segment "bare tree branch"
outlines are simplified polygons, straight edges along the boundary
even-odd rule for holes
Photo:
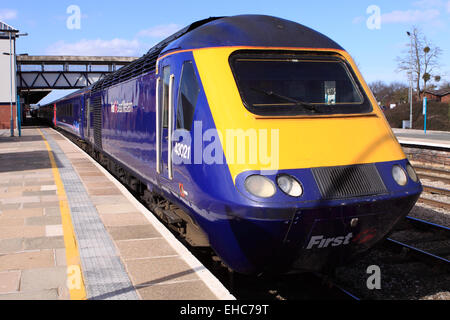
[[[410,40],[407,46],[408,50],[401,56],[396,58],[398,66],[398,71],[405,71],[408,73],[408,77],[412,77],[412,81],[415,83],[417,97],[420,98],[421,88],[421,81],[423,81],[423,90],[426,90],[427,86],[427,82],[439,75],[438,70],[440,66],[439,60],[442,50],[438,47],[433,45],[422,33],[416,26],[413,26],[412,30],[409,34]]]

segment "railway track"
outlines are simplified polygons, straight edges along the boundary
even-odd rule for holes
[[[448,294],[450,284],[450,229],[430,222],[408,216],[400,223],[389,237],[377,247],[370,250],[366,255],[352,263],[338,269],[334,281],[339,285],[349,289],[352,294],[363,300],[401,300],[422,298],[432,296],[434,300],[442,296],[446,299],[450,298]],[[365,272],[366,268],[372,265],[378,266],[381,271],[381,290],[370,290],[365,283],[368,276]]]
[[[450,171],[443,169],[439,168],[435,168],[421,164],[413,164],[418,176],[422,180],[426,180],[426,182],[422,182],[424,191],[419,201],[434,207],[445,209],[450,211],[450,202],[445,198],[450,196],[450,192],[449,187],[438,187],[429,185],[430,182],[437,182],[441,184],[450,185]],[[445,200],[437,199],[433,198],[433,196],[439,196]]]
[[[442,169],[432,168],[431,167],[417,166],[417,165],[413,167],[416,169],[418,176],[422,179],[426,179],[432,181],[440,181],[447,184],[450,184],[450,172],[446,170]]]
[[[392,236],[387,239],[386,245],[395,250],[400,249],[405,250],[409,253],[425,263],[435,266],[443,268],[450,272],[450,228],[412,217],[407,216],[396,229]]]
[[[436,200],[423,197],[421,197],[418,201],[432,206],[435,207],[441,208],[446,210],[450,210],[450,205],[449,203]]]
[[[434,194],[450,196],[450,190],[435,187],[427,186],[424,185],[423,187],[425,192],[431,193]]]

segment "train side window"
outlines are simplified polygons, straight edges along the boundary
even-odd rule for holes
[[[168,128],[168,122],[169,96],[169,92],[170,72],[170,66],[165,66],[163,69],[163,99],[162,104],[163,110],[162,114],[163,118],[163,128]]]
[[[180,86],[178,102],[177,117],[177,129],[185,129],[189,131],[191,130],[194,114],[196,104],[200,90],[196,75],[192,61],[186,61],[183,65]]]

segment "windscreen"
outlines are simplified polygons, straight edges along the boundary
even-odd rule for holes
[[[231,57],[230,62],[241,96],[245,105],[251,112],[262,115],[298,115],[366,113],[372,111],[370,103],[346,62],[336,56],[315,56],[288,54],[273,54],[237,53]]]

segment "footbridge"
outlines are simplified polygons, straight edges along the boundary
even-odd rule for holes
[[[31,104],[36,103],[53,90],[58,89],[79,89],[90,85],[106,76],[108,74],[117,70],[138,58],[136,57],[96,56],[40,56],[16,55],[16,62],[17,92],[25,100],[25,104]]]

